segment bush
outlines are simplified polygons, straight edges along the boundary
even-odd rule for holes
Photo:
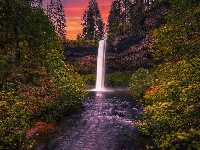
[[[0,135],[1,139],[0,140],[1,142],[0,149],[30,149],[33,145],[32,141],[28,140],[26,137],[26,132],[29,127],[30,127],[29,123],[31,116],[31,114],[28,110],[27,112],[25,107],[22,107],[22,105],[25,106],[22,101],[21,102],[18,93],[14,90],[13,85],[14,84],[8,83],[7,82],[7,86],[3,86],[2,89],[3,89],[0,93],[1,94],[0,109]]]
[[[127,87],[129,83],[130,79],[132,75],[132,72],[128,71],[130,72],[126,71],[128,72],[122,72],[114,73],[106,74],[105,77],[105,85],[109,87]],[[94,86],[96,82],[96,75],[94,74],[87,74],[89,75],[84,75],[83,78],[85,83],[87,84],[88,88],[94,87]]]
[[[151,82],[149,70],[142,68],[139,69],[135,72],[133,74],[130,80],[129,88],[130,92],[130,94],[131,94],[133,98],[138,99],[139,99],[143,98],[144,92],[147,89],[151,86],[152,82]]]
[[[158,85],[152,85],[151,89],[144,94],[143,100],[146,105],[145,105],[143,113],[143,121],[141,129],[144,133],[150,133],[151,129],[153,129],[152,135],[156,137],[155,141],[158,146],[163,149],[169,148],[172,149],[180,149],[186,147],[191,149],[192,148],[196,149],[200,148],[199,142],[200,136],[200,98],[200,72],[198,68],[200,67],[200,58],[196,58],[189,61],[181,61],[176,64],[158,68],[155,72],[160,72],[160,68],[163,72],[159,74],[158,77],[159,88],[153,88]]]
[[[75,109],[79,107],[83,100],[86,94],[86,87],[80,75],[74,71],[74,70],[73,66],[66,64],[62,60],[62,55],[57,52],[59,51],[53,50],[48,54],[46,66],[47,70],[51,75],[53,79],[53,83],[55,91],[53,91],[57,93],[54,98],[54,102],[50,103],[48,103],[48,107],[50,110],[55,108],[58,110],[56,114],[52,110],[52,115],[61,115],[65,112],[68,112]]]
[[[31,149],[34,143],[32,140],[26,138],[26,131],[30,128],[33,121],[34,120],[54,121],[59,119],[63,115],[78,108],[83,100],[86,93],[85,86],[80,76],[74,71],[73,67],[64,63],[62,55],[63,51],[61,40],[54,31],[54,27],[41,8],[31,7],[29,2],[24,0],[19,0],[14,3],[9,0],[1,1],[0,10],[2,14],[6,12],[5,18],[0,17],[0,22],[5,25],[9,23],[9,26],[5,26],[5,31],[7,27],[8,34],[7,37],[0,39],[1,46],[0,51],[0,98],[0,149],[18,150]],[[0,34],[3,37],[4,34],[3,29]],[[19,20],[13,20],[16,16]],[[5,7],[9,4],[9,8]]]
[[[0,93],[1,94],[0,107],[0,139],[1,145],[0,149],[31,149],[34,143],[32,140],[26,138],[26,132],[31,126],[31,121],[36,119],[37,120],[43,120],[49,122],[57,120],[65,114],[75,110],[80,107],[86,93],[86,88],[83,82],[81,76],[74,72],[72,66],[65,66],[64,62],[61,60],[61,56],[58,51],[53,51],[49,54],[47,63],[51,66],[42,67],[38,70],[31,68],[24,68],[19,67],[21,74],[12,73],[9,78],[9,82],[3,82]],[[16,81],[17,85],[14,84]]]
[[[130,79],[132,75],[132,72],[128,71],[130,72],[127,71],[125,72],[119,72],[115,73],[107,74],[106,75],[105,81],[106,85],[113,87],[127,87],[129,83]]]
[[[159,61],[160,62],[167,62],[172,61],[176,62],[183,59],[188,59],[196,57],[198,55],[200,55],[199,50],[200,49],[199,34],[200,27],[199,22],[199,18],[198,18],[200,11],[199,13],[200,7],[199,2],[195,2],[191,3],[191,0],[181,1],[182,2],[175,0],[170,0],[172,4],[176,4],[175,5],[171,11],[167,14],[166,19],[167,23],[159,28],[152,31],[153,36],[155,40],[153,47],[154,59]]]
[[[154,138],[155,142],[160,149],[200,149],[200,95],[200,65],[199,50],[200,46],[199,37],[199,20],[197,16],[199,15],[199,2],[186,0],[187,1],[169,0],[173,7],[166,17],[166,24],[151,32],[155,40],[153,47],[154,59],[159,62],[164,63],[159,65],[154,66],[154,69],[149,70],[138,70],[132,77],[130,85],[130,90],[132,95],[139,98],[144,107],[142,113],[143,117],[140,123],[140,128],[142,132]]]
[[[88,75],[83,75],[83,79],[87,86],[87,88],[91,88],[95,86],[96,80],[96,75],[94,74],[86,74]]]

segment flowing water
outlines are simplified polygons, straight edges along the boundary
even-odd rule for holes
[[[90,92],[87,98],[83,104],[83,110],[70,116],[66,116],[61,121],[49,134],[45,136],[45,140],[39,139],[38,145],[35,148],[35,150],[44,150],[42,149],[51,150],[138,150],[142,149],[141,143],[137,140],[138,130],[134,125],[133,121],[141,118],[140,114],[142,107],[136,103],[134,101],[126,90],[118,90],[111,92]]]
[[[96,82],[96,86],[95,90],[97,91],[101,91],[104,90],[104,86],[105,70],[105,60],[106,44],[106,40],[100,40],[99,43],[98,53],[97,62],[97,73]]]
[[[47,134],[36,138],[38,144],[35,148],[35,150],[140,150],[144,149],[143,139],[141,139],[138,130],[134,125],[134,120],[138,120],[141,118],[140,113],[142,111],[142,107],[135,102],[130,96],[127,90],[119,90],[108,89],[104,87],[105,69],[105,59],[106,43],[106,39],[99,41],[99,45],[97,63],[97,71],[96,86],[94,90],[90,90],[88,97],[83,104],[83,110],[76,113],[70,116],[65,117]]]

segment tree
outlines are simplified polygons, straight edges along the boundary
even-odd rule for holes
[[[130,93],[135,97],[139,96],[139,99],[143,106],[142,118],[140,124],[141,131],[151,137],[155,137],[154,140],[159,149],[193,149],[195,150],[200,148],[200,103],[200,70],[199,72],[200,64],[200,41],[200,25],[198,16],[199,12],[193,10],[200,10],[199,2],[192,0],[179,1],[175,0],[170,0],[170,5],[176,6],[176,11],[170,9],[165,18],[165,24],[151,31],[151,33],[154,38],[154,42],[152,51],[153,53],[154,59],[160,65],[156,65],[149,71],[142,72],[139,70],[133,74],[130,84]],[[137,84],[141,86],[138,93],[135,92],[138,88]],[[158,6],[163,3],[157,3]],[[143,78],[141,75],[143,73]]]
[[[108,25],[107,25],[109,29],[109,32],[115,32],[117,29],[119,25],[124,25],[130,22],[130,9],[133,2],[134,1],[128,0],[116,0],[112,2],[111,8],[108,19]]]
[[[146,10],[149,10],[151,8],[151,4],[152,5],[154,0],[135,0],[130,6],[130,13],[129,11],[130,15],[130,21],[131,23],[135,22],[139,22],[137,21],[144,16]]]
[[[12,57],[13,65],[14,68],[19,64],[20,54],[19,44],[22,40],[22,35],[20,38],[20,33],[22,33],[22,34],[27,31],[22,28],[25,26],[24,23],[26,21],[24,16],[27,15],[26,20],[31,12],[29,9],[31,0],[23,0],[19,1],[15,0],[1,0],[0,2],[1,6],[0,7],[2,15],[0,19],[0,22],[2,30],[0,32],[0,36],[2,37],[0,41],[1,45],[4,48],[2,49],[5,53],[4,54],[12,53]],[[8,50],[9,48],[9,52]]]
[[[35,5],[32,5],[33,0],[0,0],[0,94],[0,138],[0,149],[31,149],[34,143],[27,138],[26,135],[27,130],[30,126],[32,120],[38,119],[42,120],[46,119],[48,121],[59,118],[65,113],[75,109],[81,104],[83,97],[86,93],[84,84],[80,76],[76,73],[71,65],[67,65],[63,60],[63,50],[61,42],[54,30],[53,24],[52,24],[47,16],[41,8]]]
[[[144,11],[150,9],[151,5],[153,4],[154,0],[114,0],[112,3],[111,8],[108,19],[108,24],[109,32],[114,33],[118,31],[119,29],[118,30],[119,25],[124,26],[127,24],[134,22],[134,20],[139,20],[137,19],[141,18],[144,13]]]
[[[89,3],[88,7],[84,12],[82,19],[83,23],[80,24],[83,26],[82,35],[82,37],[87,40],[98,40],[102,38],[103,34],[104,23],[103,22],[99,9],[98,2],[97,4],[96,0],[91,0]]]
[[[59,0],[51,0],[49,4],[47,6],[47,14],[49,18],[53,24],[55,28],[55,30],[59,37],[63,38],[64,40],[66,37],[66,29],[65,31],[66,25],[66,20],[65,15],[63,9],[62,2]]]
[[[109,31],[111,31],[115,28],[119,26],[120,22],[120,5],[119,1],[113,1],[111,7],[111,9],[109,13],[108,20],[108,25]]]
[[[131,0],[121,0],[121,11],[122,9],[121,14],[121,22],[124,24],[129,23],[130,17],[130,4],[132,3]]]

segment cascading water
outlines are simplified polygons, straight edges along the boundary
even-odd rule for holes
[[[96,84],[95,91],[104,91],[105,89],[104,85],[105,75],[105,60],[106,44],[106,38],[105,38],[99,41],[98,55],[97,60],[97,69]]]

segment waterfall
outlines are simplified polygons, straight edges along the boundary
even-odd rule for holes
[[[103,91],[104,89],[105,72],[105,60],[106,44],[106,39],[103,39],[99,41],[98,55],[97,60],[97,67],[96,82],[96,86],[95,90],[98,91]]]

